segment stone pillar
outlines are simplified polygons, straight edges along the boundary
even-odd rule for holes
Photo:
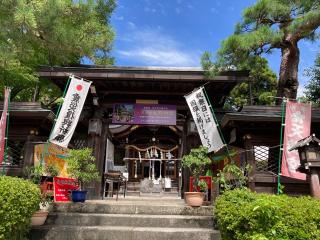
[[[309,178],[310,188],[311,196],[315,198],[320,199],[320,183],[319,179],[320,173],[320,168],[318,167],[311,167],[310,169]]]

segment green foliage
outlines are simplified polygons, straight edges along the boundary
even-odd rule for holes
[[[59,170],[57,166],[53,164],[46,164],[44,168],[44,172],[45,172],[47,176],[54,177],[58,176],[59,174]]]
[[[83,185],[83,184],[94,180],[99,180],[99,174],[96,167],[95,162],[95,158],[92,154],[92,149],[88,148],[84,148],[82,149],[74,150],[70,150],[69,155],[66,159],[68,165],[67,166],[67,172],[69,173],[70,177],[76,178],[78,181],[80,188],[80,190]]]
[[[53,164],[49,164],[45,165],[45,166],[41,164],[38,164],[34,166],[28,166],[23,169],[23,173],[26,178],[30,180],[34,183],[38,185],[42,182],[41,181],[42,176],[47,176],[54,177],[59,175],[59,170],[57,166]]]
[[[29,181],[21,179],[5,176],[0,176],[0,239],[7,240],[7,239],[14,240],[18,240],[22,239],[24,235],[28,230],[30,224],[30,220],[33,213],[39,208],[40,198],[40,191],[37,185],[34,184]]]
[[[201,179],[201,180],[198,181],[198,187],[200,188],[200,192],[201,190],[202,192],[206,190],[208,187],[207,182]]]
[[[246,105],[272,105],[276,102],[274,96],[276,95],[277,87],[277,77],[275,73],[271,70],[266,59],[258,56],[247,58],[247,61],[237,64],[237,70],[250,70],[249,77],[249,81],[238,84],[230,93],[226,101],[224,108],[229,109],[240,107]],[[210,53],[207,52],[202,55],[202,66],[205,71],[206,69],[206,76],[210,78],[218,74],[218,67],[213,62]],[[230,68],[221,68],[221,70],[234,70]],[[251,96],[250,93],[250,87],[251,89]]]
[[[213,63],[212,58],[212,54],[209,52],[205,51],[201,57],[201,63],[202,67],[205,71],[205,74],[207,78],[212,78],[217,75],[219,71],[217,66]]]
[[[267,54],[272,53],[272,49],[281,49],[282,55],[277,93],[278,97],[284,95],[287,97],[296,96],[298,64],[293,64],[299,62],[299,54],[298,41],[305,39],[316,40],[316,31],[320,25],[320,20],[319,1],[304,0],[300,1],[274,0],[257,0],[255,4],[247,8],[243,12],[242,21],[236,25],[234,34],[223,41],[217,55],[216,66],[222,67],[234,66],[241,70],[245,65],[250,66],[255,57],[265,53]]]
[[[224,170],[219,170],[216,177],[214,179],[215,182],[219,183],[222,191],[225,191],[230,190],[236,188],[246,188],[248,179],[247,174],[251,171],[251,167],[252,166],[248,165],[243,169],[239,167],[236,164],[232,163],[228,163],[223,169]]]
[[[306,77],[307,75],[310,79],[305,87],[306,89],[305,93],[308,100],[313,102],[316,106],[320,106],[320,54],[316,58],[314,67],[311,68],[306,71]]]
[[[233,106],[239,107],[245,105],[271,105],[275,104],[275,98],[277,90],[277,77],[275,73],[269,68],[267,60],[263,58],[257,56],[253,58],[246,64],[242,64],[241,68],[250,70],[249,78],[249,82],[245,82],[238,85],[232,90],[228,99],[227,98],[227,103]],[[250,86],[251,88],[251,96],[252,98],[250,102]]]
[[[27,166],[23,169],[23,173],[24,177],[25,177],[30,180],[35,184],[39,185],[41,181],[41,177],[42,177],[44,169],[42,165],[39,164],[35,166]]]
[[[204,175],[205,174],[206,166],[207,166],[212,163],[211,159],[208,156],[208,150],[205,146],[200,146],[200,147],[192,149],[191,148],[191,152],[188,155],[184,155],[182,159],[182,166],[188,168],[191,172],[195,180],[195,184],[193,184],[194,188],[194,191],[196,191],[196,187],[198,184],[198,180],[200,175]]]
[[[81,1],[77,1],[67,0],[63,1],[49,0],[9,0],[0,2],[0,27],[2,31],[0,33],[0,90],[4,85],[12,87],[12,97],[16,100],[24,101],[32,98],[36,89],[41,91],[38,98],[48,104],[58,96],[57,87],[44,80],[39,81],[38,77],[35,73],[39,65],[70,65],[79,63],[84,56],[96,64],[113,64],[113,58],[109,56],[114,36],[114,32],[109,23],[110,17],[115,7],[115,0]]]
[[[222,235],[222,239],[229,240],[271,240],[275,239],[280,240],[320,240],[320,201],[307,197],[291,197],[284,195],[279,195],[259,194],[244,190],[237,189],[224,192],[216,201],[215,215],[217,219],[220,231]]]
[[[265,53],[269,53],[270,49],[284,47],[280,45],[287,40],[285,37],[289,36],[296,35],[298,41],[303,38],[311,38],[315,35],[314,30],[318,28],[320,24],[320,14],[318,1],[311,1],[307,0],[299,1],[259,0],[252,6],[244,9],[242,22],[237,24],[234,34],[225,40],[223,42],[218,54],[220,63],[229,65],[232,64],[236,64],[247,61],[248,57],[265,52]],[[312,24],[308,22],[312,20]]]

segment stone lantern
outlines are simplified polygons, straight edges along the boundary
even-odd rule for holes
[[[320,184],[319,180],[320,172],[320,141],[314,134],[310,136],[300,140],[293,146],[288,150],[290,151],[294,150],[298,150],[300,159],[300,166],[298,170],[307,174],[310,182],[310,187],[312,196],[320,199]]]

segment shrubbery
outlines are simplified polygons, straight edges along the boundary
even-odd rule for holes
[[[218,199],[216,203],[215,215],[217,219],[220,231],[224,240],[320,240],[320,201],[307,197],[291,197],[284,195],[271,195],[254,193],[247,190],[241,190],[237,189],[230,191],[226,191]]]
[[[13,240],[18,239],[22,239],[29,227],[32,214],[39,208],[40,198],[41,196],[39,187],[29,181],[17,178],[5,176],[0,176],[0,239],[11,239]]]

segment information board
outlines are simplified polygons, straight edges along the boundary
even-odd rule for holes
[[[113,105],[113,113],[112,124],[124,124],[149,125],[147,124],[154,125],[176,125],[176,105],[147,104],[128,104],[121,103]]]
[[[70,191],[78,189],[78,185],[77,184],[76,179],[69,178],[55,177],[53,178],[54,184],[54,201],[57,202],[67,202],[71,201],[70,196]]]

